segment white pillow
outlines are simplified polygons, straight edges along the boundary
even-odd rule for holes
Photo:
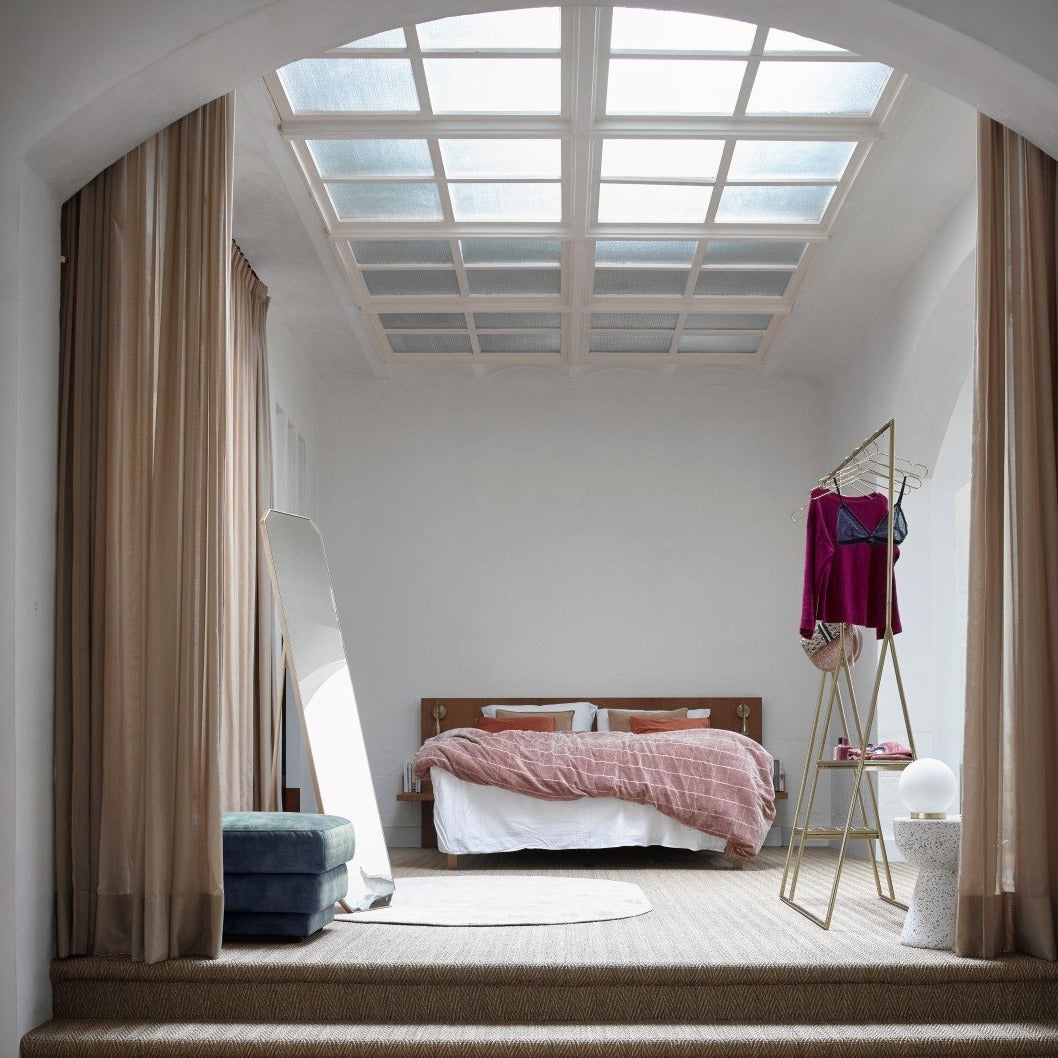
[[[572,732],[586,732],[591,731],[596,711],[595,705],[589,702],[573,702],[567,703],[524,705],[493,704],[482,707],[482,715],[488,717],[495,717],[497,710],[530,712],[537,711],[562,711],[573,710],[574,714],[572,720]]]
[[[596,718],[597,730],[600,732],[608,732],[611,730],[609,720],[609,716],[610,712],[628,713],[634,713],[641,714],[650,711],[640,710],[616,710],[602,709],[597,712]],[[688,709],[686,714],[688,719],[700,718],[706,718],[710,717],[711,709],[706,708],[702,709]]]

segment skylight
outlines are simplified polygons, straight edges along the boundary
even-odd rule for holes
[[[383,362],[760,363],[789,310],[817,245],[828,238],[853,179],[880,133],[903,81],[889,67],[779,28],[692,13],[626,8],[531,8],[456,17],[389,30],[292,63],[267,79],[288,142],[305,177]]]

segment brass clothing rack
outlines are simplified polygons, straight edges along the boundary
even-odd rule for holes
[[[876,715],[883,673],[887,662],[891,660],[912,760],[917,756],[892,625],[894,557],[894,495],[897,475],[906,476],[908,488],[920,488],[929,468],[895,455],[895,420],[889,420],[817,483],[821,487],[830,488],[858,482],[874,488],[884,481],[888,497],[885,623],[866,717],[862,716],[852,678],[852,659],[846,651],[846,636],[841,637],[842,651],[836,669],[821,674],[810,741],[804,765],[780,890],[780,899],[824,929],[830,928],[844,864],[852,840],[867,840],[877,894],[881,900],[906,910],[908,905],[897,899],[885,843],[874,784],[870,780],[870,774],[881,770],[902,770],[910,761],[869,760],[865,754]],[[820,839],[841,840],[825,914],[818,914],[797,899],[796,893],[806,842]],[[814,827],[809,825],[820,775],[825,772],[851,774],[852,784],[844,826]],[[856,761],[836,761],[829,758],[827,742],[836,709],[843,736],[860,751]]]

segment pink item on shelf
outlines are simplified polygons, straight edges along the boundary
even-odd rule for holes
[[[900,743],[891,741],[877,744],[867,756],[867,760],[912,760],[913,756],[910,748]],[[853,761],[859,761],[862,750],[858,747],[851,747],[848,752],[848,760]]]
[[[890,741],[879,743],[876,747],[870,759],[883,760],[910,760],[914,758],[909,747],[898,742]]]

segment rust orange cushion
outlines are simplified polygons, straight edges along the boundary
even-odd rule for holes
[[[478,728],[490,733],[496,733],[506,731],[517,731],[554,732],[556,727],[554,717],[541,717],[537,716],[509,720],[486,717],[478,718],[476,722]]]
[[[553,730],[557,732],[571,732],[573,719],[575,714],[574,710],[544,711],[538,711],[534,710],[531,714],[534,718],[549,719],[553,720],[554,724]],[[526,718],[526,712],[521,710],[510,710],[501,708],[496,711],[496,719],[508,721]]]
[[[609,730],[613,732],[628,732],[632,730],[630,722],[632,717],[636,716],[643,717],[649,717],[653,719],[668,718],[676,718],[685,719],[687,715],[687,708],[682,707],[674,710],[625,710],[611,709],[607,710]]]
[[[637,715],[632,715],[630,719],[631,732],[638,734],[653,733],[669,731],[699,729],[711,727],[710,718],[686,718],[661,716],[657,717]]]

